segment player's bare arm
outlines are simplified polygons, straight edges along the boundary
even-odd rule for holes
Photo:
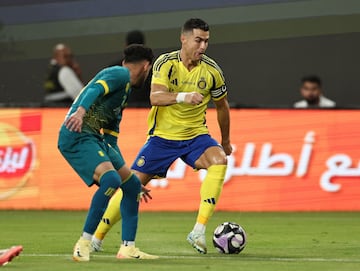
[[[226,95],[225,97],[217,101],[213,101],[216,107],[217,113],[217,118],[218,122],[221,132],[222,139],[221,144],[223,147],[226,154],[226,155],[230,155],[232,152],[232,147],[230,143],[230,108],[227,99]]]
[[[68,130],[75,132],[81,132],[81,128],[83,123],[83,118],[86,112],[85,108],[84,108],[81,106],[79,106],[75,112],[68,117],[65,121],[65,125]]]
[[[178,103],[184,103],[194,105],[200,104],[201,103],[203,99],[203,95],[199,93],[195,92],[185,92],[175,93],[169,92],[168,88],[166,86],[158,84],[152,84],[151,89],[150,97],[151,105],[154,106],[163,106],[172,105]]]

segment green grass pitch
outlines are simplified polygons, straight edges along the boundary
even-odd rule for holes
[[[98,271],[103,270],[173,270],[248,270],[271,270],[328,270],[360,270],[360,213],[353,212],[323,213],[255,213],[221,212],[216,213],[209,224],[207,233],[208,255],[200,255],[192,249],[185,240],[187,233],[191,230],[195,217],[195,213],[171,213],[167,212],[141,213],[137,241],[137,246],[147,252],[160,255],[162,259],[145,261],[135,260],[118,260],[114,257],[117,252],[120,240],[120,224],[116,225],[106,238],[104,245],[105,252],[93,254],[90,263],[78,263],[71,260],[72,248],[79,236],[85,216],[85,212],[49,211],[0,211],[0,249],[13,245],[20,244],[24,246],[24,252],[1,270],[51,271],[94,270]],[[221,255],[213,248],[211,239],[213,230],[216,226],[225,221],[233,221],[242,225],[247,233],[248,238],[247,247],[238,255]]]

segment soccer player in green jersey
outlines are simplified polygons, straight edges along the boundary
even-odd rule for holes
[[[185,22],[181,34],[181,49],[162,55],[154,62],[150,98],[152,106],[148,119],[148,140],[139,153],[131,168],[145,185],[155,176],[165,177],[170,164],[179,158],[194,169],[207,169],[207,174],[201,186],[199,211],[192,231],[187,235],[187,241],[199,252],[205,254],[207,250],[205,234],[207,224],[213,213],[220,196],[227,167],[227,155],[232,154],[232,147],[230,143],[230,117],[225,80],[221,69],[216,62],[205,54],[210,36],[208,23],[196,18]],[[102,240],[109,229],[120,217],[117,207],[121,198],[121,192],[117,192],[112,199],[96,232],[91,246],[96,250],[100,249]],[[221,132],[221,145],[210,136],[206,123],[206,110],[210,100],[214,103],[216,108],[219,127]]]
[[[63,156],[82,179],[89,186],[95,184],[99,187],[93,197],[81,237],[77,242],[74,248],[73,257],[74,261],[90,261],[90,241],[112,195],[120,186],[123,193],[122,203],[118,205],[118,213],[121,209],[123,219],[122,228],[122,244],[116,258],[154,259],[158,257],[140,251],[135,245],[135,238],[138,220],[138,210],[141,187],[140,180],[130,170],[126,165],[117,144],[119,129],[119,124],[122,118],[122,114],[132,87],[141,86],[149,73],[153,58],[152,49],[140,45],[133,45],[125,48],[123,67],[117,66],[104,69],[97,74],[84,88],[73,103],[60,130],[58,143],[58,147]]]

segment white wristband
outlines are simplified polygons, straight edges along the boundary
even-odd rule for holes
[[[184,92],[179,92],[176,97],[176,102],[179,103],[183,103],[185,100],[185,96],[188,94]]]

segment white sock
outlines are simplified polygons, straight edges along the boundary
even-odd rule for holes
[[[194,226],[193,231],[197,232],[202,233],[204,234],[206,229],[206,226],[203,224],[197,222]]]
[[[102,242],[103,241],[99,239],[94,236],[92,238],[92,242],[94,242],[98,244],[101,244]]]
[[[135,241],[125,241],[124,239],[123,244],[126,246],[135,246]]]
[[[91,234],[84,232],[83,231],[82,236],[83,238],[90,241],[92,240],[92,234]]]

